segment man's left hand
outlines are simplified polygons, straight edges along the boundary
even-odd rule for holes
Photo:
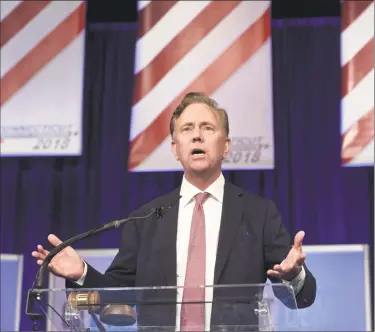
[[[294,244],[290,251],[288,255],[281,264],[277,264],[271,269],[267,271],[267,276],[278,278],[287,281],[291,281],[301,272],[302,266],[306,258],[306,254],[302,252],[302,242],[305,234],[302,230],[295,235]]]

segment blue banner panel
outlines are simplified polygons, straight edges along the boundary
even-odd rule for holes
[[[23,256],[21,255],[0,254],[0,258],[1,266],[0,270],[1,284],[1,291],[0,295],[1,301],[0,331],[19,331],[20,318],[22,281],[23,265]]]

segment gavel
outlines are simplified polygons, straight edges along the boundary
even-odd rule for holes
[[[129,305],[116,303],[108,303],[102,304],[101,299],[100,293],[97,291],[89,291],[87,292],[73,292],[69,293],[68,298],[68,304],[72,307],[79,311],[87,310],[90,314],[92,313],[99,314],[100,318],[100,321],[106,324],[114,326],[127,326],[134,325],[137,319],[136,313],[133,307]]]

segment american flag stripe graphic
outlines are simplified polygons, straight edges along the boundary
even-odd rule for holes
[[[175,108],[186,93],[192,91],[203,91],[211,95],[219,88],[260,50],[270,40],[270,1],[176,1],[166,6],[167,1],[150,1],[145,4],[141,3],[142,11],[158,8],[157,21],[149,19],[150,28],[143,28],[144,22],[140,19],[142,33],[138,33],[136,48],[137,52],[135,68],[135,87],[130,138],[129,169],[137,168],[156,150],[169,135],[169,120]]]
[[[40,72],[53,60],[62,54],[63,50],[81,35],[85,26],[85,5],[84,1],[21,1],[15,2],[9,1],[9,3],[2,4],[2,8],[13,7],[8,10],[8,16],[2,17],[1,28],[1,54],[2,58],[1,65],[1,107],[6,103],[27,85],[32,83],[33,77]]]
[[[342,147],[341,155],[343,164],[360,163],[366,162],[364,154],[371,154],[373,163],[374,125],[374,1],[343,1],[343,7],[341,40],[342,50],[341,56],[342,74]]]
[[[32,2],[28,1],[24,1],[11,12],[0,24],[0,36],[1,34],[0,47],[1,47],[5,44],[11,39],[27,24],[45,8],[51,1],[34,1]]]
[[[138,38],[141,38],[155,26],[158,22],[178,1],[171,0],[169,1],[154,1],[139,10],[138,15],[138,21],[143,23],[138,27],[138,35],[137,33]]]
[[[372,70],[373,66],[372,60],[374,47],[374,39],[370,39],[362,49],[347,63],[342,68],[342,93],[343,97],[350,93],[366,76]]]
[[[136,82],[134,102],[136,103],[142,99],[147,93],[151,91],[156,84],[195,46],[224,18],[227,14],[239,4],[239,1],[232,1],[223,3],[217,2],[213,2],[202,11],[177,35],[169,43],[163,50],[162,52],[155,56],[152,60],[144,69],[137,73],[135,81]],[[215,12],[215,15],[209,15],[210,12]],[[192,31],[199,31],[196,33],[192,34]]]

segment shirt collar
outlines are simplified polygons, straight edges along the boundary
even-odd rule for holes
[[[203,192],[190,183],[186,180],[185,175],[182,181],[181,188],[180,192],[181,198],[180,204],[184,207],[199,193]],[[208,193],[221,203],[223,202],[224,189],[225,179],[222,173],[220,175],[204,192]]]

